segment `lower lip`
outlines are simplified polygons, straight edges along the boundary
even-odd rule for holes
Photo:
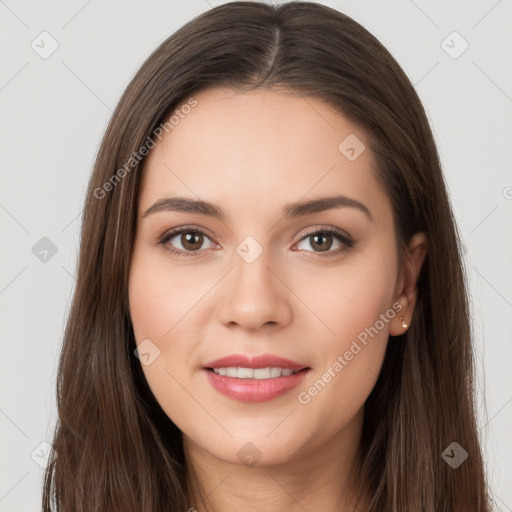
[[[295,374],[288,376],[284,376],[267,379],[241,379],[219,375],[210,370],[202,369],[206,376],[209,382],[216,390],[229,398],[244,402],[261,402],[273,399],[283,394],[299,385],[311,369],[302,370]]]

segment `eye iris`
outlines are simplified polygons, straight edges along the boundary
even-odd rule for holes
[[[181,235],[181,239],[183,247],[187,250],[192,250],[197,249],[202,246],[203,237],[200,233],[190,232]],[[199,241],[199,244],[196,243]]]
[[[315,241],[311,244],[315,249],[315,245],[318,247],[321,252],[325,251],[330,249],[332,245],[332,235],[325,233],[321,233],[323,234],[316,234],[311,236],[311,238]],[[329,242],[326,248],[325,243],[321,245],[320,246],[318,240],[324,240],[322,241],[328,240]]]

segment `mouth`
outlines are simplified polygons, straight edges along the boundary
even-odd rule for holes
[[[299,385],[312,370],[311,367],[287,359],[267,354],[258,356],[236,355],[229,356],[207,363],[200,369],[206,380],[216,391],[233,400],[241,402],[264,402],[285,394]]]

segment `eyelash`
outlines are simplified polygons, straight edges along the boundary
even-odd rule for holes
[[[315,234],[325,234],[334,235],[343,246],[334,251],[328,251],[324,253],[316,251],[306,251],[308,252],[312,252],[321,257],[332,257],[340,254],[353,247],[355,243],[345,232],[336,228],[331,227],[327,228],[315,229],[305,234],[297,243],[299,243]],[[211,238],[201,229],[190,227],[183,227],[172,230],[164,234],[158,242],[166,251],[179,256],[198,256],[201,251],[183,251],[167,245],[170,240],[183,233],[198,233],[209,239]]]

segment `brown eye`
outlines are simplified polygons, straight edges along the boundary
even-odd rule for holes
[[[199,230],[188,228],[174,230],[167,234],[163,238],[159,243],[167,250],[171,253],[186,256],[197,255],[193,253],[201,253],[206,240],[211,244],[205,248],[212,248],[214,245],[206,234]]]
[[[319,229],[306,235],[298,244],[299,249],[305,249],[309,252],[319,253],[319,255],[332,256],[339,254],[354,246],[354,241],[349,236],[342,231],[334,228],[330,228],[328,229]],[[306,243],[307,241],[312,250],[310,250],[306,247],[300,246]]]

